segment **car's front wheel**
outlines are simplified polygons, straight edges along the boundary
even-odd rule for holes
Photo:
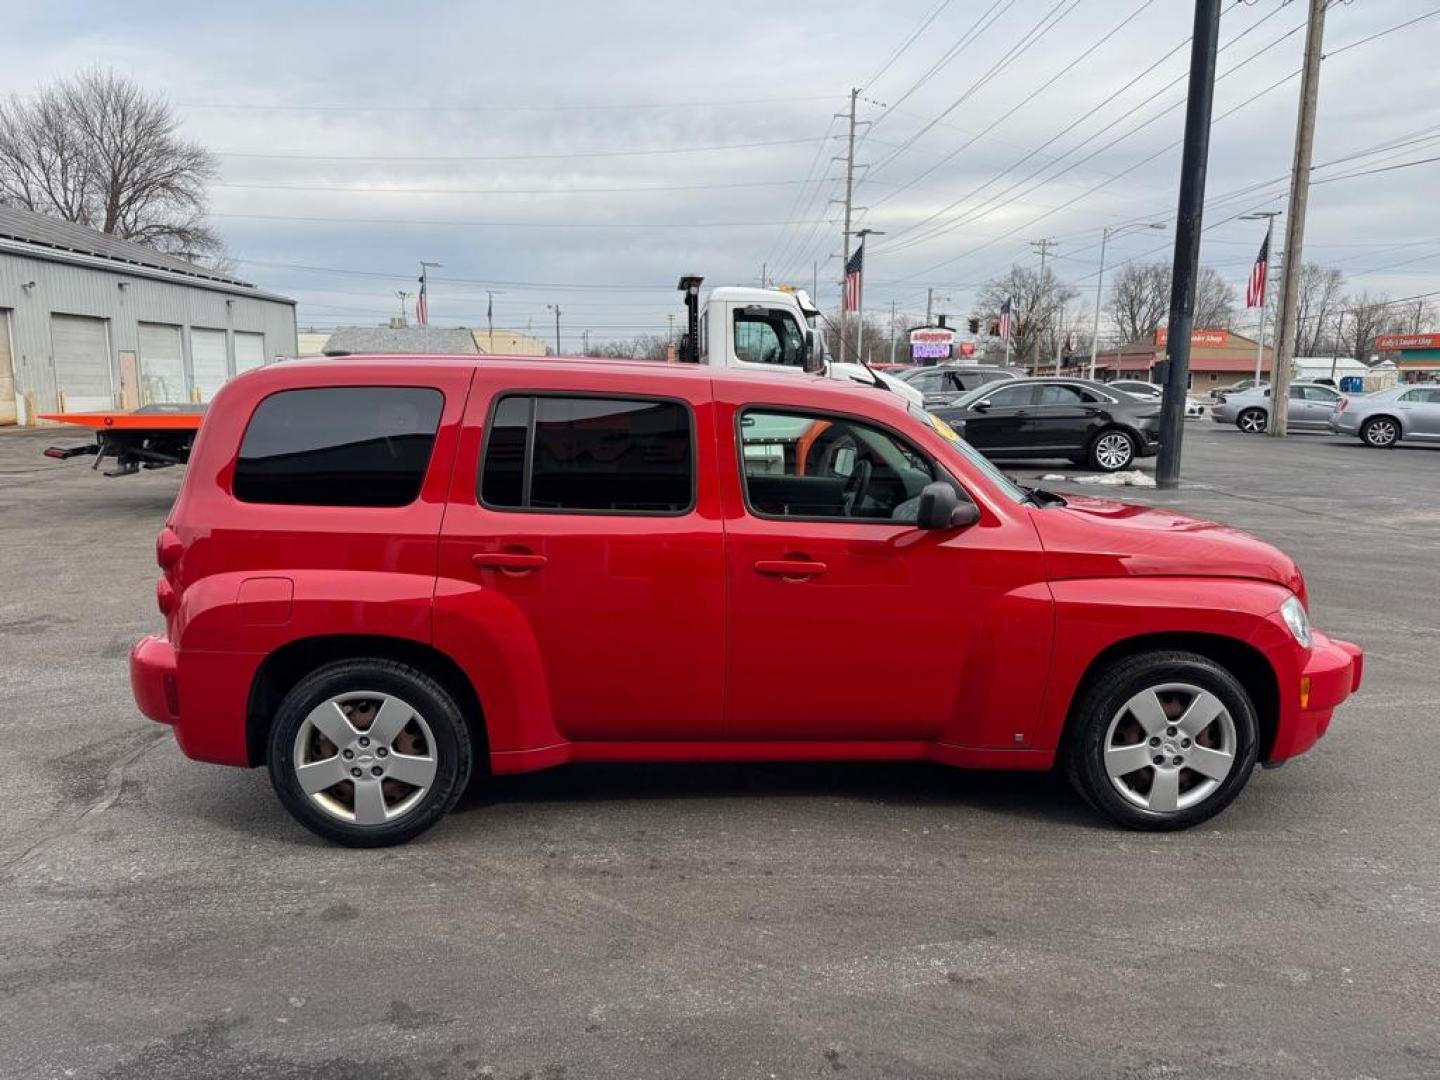
[[[1382,416],[1366,420],[1359,433],[1361,439],[1366,445],[1376,448],[1388,448],[1394,446],[1401,436],[1398,423],[1390,417]]]
[[[1259,408],[1250,408],[1241,412],[1236,420],[1237,426],[1241,431],[1248,433],[1262,433],[1266,430],[1268,418],[1264,410]]]
[[[1216,815],[1240,793],[1254,768],[1258,750],[1258,722],[1252,702],[1241,683],[1228,670],[1203,655],[1168,650],[1127,657],[1100,674],[1077,702],[1070,721],[1066,766],[1072,783],[1092,806],[1120,824],[1136,829],[1158,831],[1189,827]]]
[[[282,803],[299,822],[322,837],[347,846],[378,847],[406,842],[430,827],[454,805],[467,784],[471,768],[471,742],[465,720],[452,695],[430,675],[410,665],[379,659],[354,659],[324,665],[299,682],[282,700],[270,730],[268,765],[272,783]]]
[[[1100,432],[1091,445],[1088,457],[1092,467],[1105,472],[1116,472],[1127,468],[1133,463],[1136,453],[1136,440],[1127,432],[1116,428]]]

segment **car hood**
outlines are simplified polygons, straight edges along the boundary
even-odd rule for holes
[[[1046,554],[1051,579],[1138,576],[1229,577],[1274,582],[1305,598],[1304,579],[1293,560],[1273,546],[1239,530],[1165,510],[1067,494],[1067,506],[1038,510],[1033,514]]]

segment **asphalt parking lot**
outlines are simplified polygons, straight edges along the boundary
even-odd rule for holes
[[[1440,447],[1377,451],[1327,436],[1247,437],[1209,422],[1190,423],[1182,491],[1056,487],[1164,504],[1237,525],[1285,547],[1308,573],[1316,624],[1367,648],[1367,683],[1312,755],[1257,777],[1235,806],[1196,832],[1151,837],[1112,830],[1051,777],[962,774],[918,765],[594,767],[505,779],[412,846],[369,853],[328,847],[290,822],[263,774],[190,763],[131,703],[124,656],[135,637],[155,629],[153,539],[181,479],[172,471],[112,480],[38,455],[55,433],[0,431],[0,736],[6,751],[0,833],[0,1076],[20,1078],[504,1078],[997,1077],[1437,1077],[1440,1062]]]

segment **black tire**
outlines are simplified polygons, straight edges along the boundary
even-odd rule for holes
[[[381,847],[404,843],[428,829],[454,806],[468,784],[473,764],[472,740],[464,716],[452,696],[430,674],[409,665],[379,658],[357,658],[325,664],[300,681],[284,698],[274,716],[269,736],[268,766],[272,784],[283,806],[305,827],[325,839],[350,847]],[[353,806],[357,797],[354,781],[344,780],[326,791],[323,803],[305,791],[296,772],[296,741],[307,718],[316,707],[336,696],[373,694],[393,696],[412,709],[416,720],[429,731],[420,737],[433,761],[433,778],[426,788],[410,788],[413,804],[382,824],[362,824],[340,818],[327,806],[343,808],[344,784],[349,784]],[[376,768],[395,763],[404,751],[396,743],[402,737],[414,739],[421,728],[407,726],[390,744],[394,751],[388,763],[374,762]],[[408,800],[391,794],[410,786],[395,787],[387,777],[374,781],[382,791],[381,802],[395,797],[397,810]]]
[[[1383,449],[1393,447],[1401,440],[1401,431],[1399,423],[1390,416],[1377,416],[1366,419],[1359,432],[1359,437],[1367,446]]]
[[[1123,826],[1142,831],[1167,831],[1191,827],[1218,814],[1240,793],[1253,771],[1258,753],[1258,722],[1253,704],[1241,683],[1229,671],[1207,657],[1183,651],[1157,651],[1124,658],[1101,673],[1075,702],[1067,729],[1064,766],[1072,785],[1093,808]],[[1146,808],[1121,792],[1122,786],[1133,792],[1144,783],[1146,772],[1153,786],[1158,769],[1146,765],[1113,781],[1106,768],[1106,740],[1115,719],[1119,738],[1119,724],[1135,722],[1120,718],[1128,703],[1147,689],[1182,683],[1212,694],[1224,708],[1233,727],[1230,770],[1223,780],[1213,781],[1186,767],[1171,768],[1178,787],[1188,782],[1193,804],[1162,812]],[[1197,744],[1202,737],[1217,739],[1224,721],[1217,719],[1214,725],[1196,734]],[[1168,727],[1155,736],[1165,741],[1159,752],[1170,744]],[[1177,709],[1183,707],[1184,694],[1174,694]],[[1193,753],[1201,749],[1180,751],[1176,743],[1175,753]],[[1176,804],[1188,796],[1183,788]],[[1147,739],[1143,754],[1152,753]],[[1126,748],[1120,744],[1111,744],[1111,750]],[[1200,789],[1213,784],[1208,794]]]
[[[1263,433],[1268,426],[1268,416],[1264,410],[1259,408],[1249,408],[1241,412],[1236,419],[1236,425],[1242,432],[1251,433]],[[1251,426],[1246,426],[1248,421]]]
[[[1123,470],[1132,466],[1135,460],[1138,447],[1136,437],[1121,428],[1106,428],[1096,435],[1088,448],[1086,458],[1090,467],[1103,472],[1114,472]],[[1117,450],[1121,446],[1124,450]]]

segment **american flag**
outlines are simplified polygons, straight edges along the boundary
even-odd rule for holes
[[[999,333],[1002,339],[1009,339],[1011,335],[1012,323],[1012,302],[1010,298],[1006,298],[1000,309],[999,328]]]
[[[1271,234],[1268,228],[1248,282],[1246,294],[1246,308],[1259,308],[1265,305],[1268,271],[1268,263]]]
[[[863,241],[847,261],[845,267],[843,306],[845,311],[860,311],[863,270]]]
[[[428,326],[428,303],[425,278],[423,274],[419,279],[419,289],[415,305],[415,311],[417,326]]]

